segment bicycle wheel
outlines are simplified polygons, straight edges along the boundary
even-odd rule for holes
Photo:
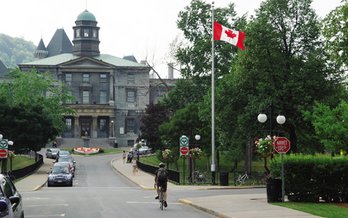
[[[164,202],[163,198],[163,194],[162,187],[160,187],[159,199],[160,203],[160,209],[163,210]]]

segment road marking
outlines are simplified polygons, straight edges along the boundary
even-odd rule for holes
[[[42,207],[47,206],[45,207],[58,206],[66,206],[66,207],[70,205],[66,204],[35,204],[37,205],[33,204],[31,205],[25,205],[25,207],[35,207],[39,206]]]
[[[159,202],[152,202],[154,201],[150,202],[144,202],[130,201],[126,201],[127,204],[159,204]],[[174,203],[168,203],[171,205],[180,205],[180,203],[176,203],[172,202]]]
[[[39,217],[65,217],[65,214],[56,214],[42,215],[27,215],[26,213],[25,217],[30,218],[34,217],[32,218]]]

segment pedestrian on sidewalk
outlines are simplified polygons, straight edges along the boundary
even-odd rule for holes
[[[125,150],[123,150],[122,158],[123,160],[123,164],[125,164],[126,160],[126,156],[127,156],[125,152]]]
[[[137,170],[138,172],[137,166],[137,162],[135,158],[133,158],[132,161],[133,175],[136,175]]]

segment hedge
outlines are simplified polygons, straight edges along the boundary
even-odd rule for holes
[[[333,157],[326,155],[295,155],[293,154],[284,156],[285,193],[290,201],[309,202],[318,202],[322,201],[327,202],[348,202],[348,156]],[[271,161],[270,168],[272,178],[280,178],[281,168],[281,159],[279,154]]]

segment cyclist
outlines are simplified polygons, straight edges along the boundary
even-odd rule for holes
[[[163,197],[164,203],[163,201],[164,207],[167,207],[167,188],[168,176],[168,172],[166,168],[164,163],[160,163],[159,166],[159,170],[158,168],[155,172],[155,186],[157,191],[157,195],[155,198],[155,199],[159,199],[159,188],[160,186],[163,192]]]

